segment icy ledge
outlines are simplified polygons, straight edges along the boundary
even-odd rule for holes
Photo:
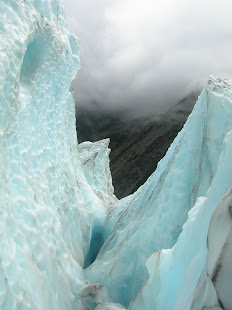
[[[114,196],[109,166],[108,139],[94,143],[88,142],[77,145],[75,125],[75,107],[69,88],[79,66],[79,48],[77,39],[67,32],[62,2],[54,0],[2,0],[0,4],[0,167],[0,191],[1,195],[0,216],[0,309],[114,310],[118,309],[145,310],[231,309],[231,242],[232,124],[232,86],[230,81],[210,77],[191,115],[155,171],[144,185],[134,194],[120,201]]]

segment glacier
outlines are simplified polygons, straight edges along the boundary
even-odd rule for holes
[[[75,123],[75,103],[69,88],[80,66],[78,40],[67,29],[62,0],[1,0],[0,5],[0,188],[1,197],[0,210],[0,309],[42,309],[115,310],[119,309],[138,310],[171,310],[232,309],[231,295],[232,215],[232,83],[229,79],[210,77],[185,125],[174,141],[150,178],[132,195],[120,200],[115,197],[109,165],[109,139],[78,144]]]

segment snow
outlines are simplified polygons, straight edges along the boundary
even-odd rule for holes
[[[78,145],[75,124],[75,104],[69,89],[79,67],[79,41],[67,31],[62,2],[54,0],[5,0],[0,2],[0,167],[0,192],[1,196],[0,213],[0,309],[76,309],[80,310],[93,309],[145,309],[168,310],[214,308],[231,309],[230,294],[231,221],[232,145],[232,81],[210,77],[183,129],[178,135],[153,174],[133,195],[118,201],[114,195],[109,165],[109,139],[93,143],[85,142]]]

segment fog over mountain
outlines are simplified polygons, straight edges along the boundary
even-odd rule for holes
[[[85,0],[64,0],[68,25],[71,31],[77,35],[80,41],[81,55],[81,68],[73,85],[77,105],[115,110],[124,109],[131,113],[145,114],[151,111],[164,111],[194,90],[204,84],[210,74],[226,76],[231,76],[232,68],[231,56],[232,44],[232,25],[231,20],[232,2],[228,0],[222,2],[206,0],[203,2],[199,0],[190,1],[178,0],[155,1],[149,0],[142,1],[138,0],[101,0],[97,1]]]
[[[86,108],[78,107],[76,114],[77,118],[77,134],[79,143],[85,141],[98,141],[106,138],[110,138],[110,142],[109,146],[111,150],[110,157],[110,167],[115,196],[120,199],[133,193],[143,184],[156,168],[158,163],[164,156],[172,142],[182,128],[193,107],[197,100],[199,93],[191,93],[177,104],[165,113],[156,118],[149,117],[145,118],[141,117],[136,119],[128,119],[128,117],[123,117],[124,113],[117,113],[105,112],[92,109],[86,110]]]

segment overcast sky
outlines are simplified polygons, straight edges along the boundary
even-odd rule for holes
[[[96,106],[113,109],[118,109],[122,108],[140,113],[153,111],[158,108],[162,110],[174,104],[191,91],[203,85],[210,74],[226,76],[232,76],[232,0],[108,0],[63,0],[65,5],[68,28],[80,39],[81,61],[81,69],[74,83],[74,89],[77,105]]]

